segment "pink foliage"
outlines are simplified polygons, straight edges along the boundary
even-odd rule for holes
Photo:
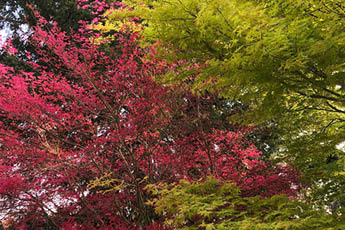
[[[143,61],[144,52],[151,52],[153,56],[155,51],[139,48],[137,33],[116,33],[117,44],[108,51],[92,43],[89,32],[74,34],[70,39],[54,22],[50,24],[51,30],[45,31],[43,25],[49,24],[37,14],[40,24],[33,28],[32,44],[37,48],[38,57],[27,62],[32,68],[32,72],[16,71],[0,64],[0,207],[14,218],[17,229],[62,229],[68,230],[81,229],[144,229],[151,230],[166,229],[160,223],[161,219],[145,203],[150,197],[143,189],[148,183],[174,182],[182,178],[190,180],[204,178],[211,174],[220,179],[233,181],[241,187],[243,196],[285,194],[294,195],[296,191],[292,186],[298,184],[297,173],[286,166],[275,166],[261,159],[261,153],[244,137],[251,132],[251,128],[231,124],[220,118],[213,118],[217,111],[213,106],[219,100],[216,95],[206,93],[197,97],[180,86],[168,87],[153,82],[152,76],[168,65],[154,60]],[[108,187],[88,188],[90,182],[108,173],[113,180],[109,186],[121,186],[116,190],[103,193]],[[87,1],[80,1],[82,8],[93,7],[98,13],[110,6],[94,0],[92,5],[82,4]]]

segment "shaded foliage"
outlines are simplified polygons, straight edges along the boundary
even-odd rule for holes
[[[220,102],[217,94],[211,93],[192,94],[185,85],[163,86],[154,81],[153,76],[161,74],[174,66],[156,59],[144,60],[145,53],[155,53],[152,47],[141,47],[139,33],[125,27],[114,35],[116,41],[115,46],[105,52],[99,39],[100,34],[90,31],[87,26],[81,27],[77,33],[66,34],[56,22],[48,20],[33,11],[38,23],[32,30],[29,42],[35,49],[36,56],[28,55],[25,63],[34,71],[26,71],[0,64],[0,143],[0,210],[13,219],[12,226],[18,229],[163,229],[162,216],[158,215],[146,203],[152,196],[144,190],[145,185],[159,182],[172,183],[180,179],[195,180],[205,178],[210,175],[223,180],[231,181],[241,188],[241,197],[261,196],[268,197],[278,194],[285,194],[294,197],[299,188],[298,173],[285,164],[272,164],[262,159],[262,154],[248,137],[254,128],[226,121],[216,105]],[[3,51],[15,57],[17,50],[9,41]],[[227,108],[228,112],[236,113],[238,106]]]

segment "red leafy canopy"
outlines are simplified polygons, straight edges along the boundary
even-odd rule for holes
[[[115,34],[117,45],[104,51],[101,45],[92,44],[89,30],[69,38],[54,24],[41,19],[33,31],[32,42],[37,48],[38,56],[28,63],[32,68],[32,72],[16,71],[0,64],[0,144],[0,210],[13,218],[17,229],[135,229],[145,226],[149,229],[160,229],[159,218],[145,203],[149,198],[142,188],[149,183],[172,182],[182,178],[192,180],[202,178],[212,174],[218,178],[235,181],[242,188],[243,196],[261,195],[266,196],[283,193],[293,195],[292,185],[297,184],[295,172],[283,166],[273,166],[259,159],[261,154],[245,137],[252,129],[229,124],[226,120],[224,114],[216,109],[220,99],[208,93],[197,97],[181,87],[165,87],[154,82],[151,77],[157,72],[154,61],[143,61],[144,52],[153,52],[139,48],[137,34],[121,32]],[[106,176],[107,184],[89,188],[90,181]]]

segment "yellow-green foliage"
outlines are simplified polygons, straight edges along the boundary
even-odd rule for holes
[[[109,16],[108,23],[115,28],[120,24],[128,22],[131,17],[138,17],[142,19],[144,40],[149,43],[160,42],[163,54],[167,61],[172,60],[187,60],[191,66],[196,62],[206,64],[205,67],[193,72],[198,74],[194,81],[194,88],[211,90],[216,89],[220,90],[222,96],[241,101],[252,105],[252,117],[256,123],[271,118],[286,118],[290,123],[299,121],[303,118],[304,128],[309,129],[326,127],[330,121],[340,118],[344,119],[345,80],[344,75],[345,51],[345,14],[341,7],[345,6],[344,1],[298,0],[253,0],[249,1],[229,0],[172,0],[160,1],[128,0],[123,2],[134,9],[129,11],[125,9],[108,12]],[[184,65],[182,71],[172,74],[168,74],[163,81],[175,81],[190,78],[192,71]],[[291,114],[287,117],[281,117],[288,111],[293,114],[294,121],[290,120]],[[345,135],[341,135],[337,140],[344,139]],[[309,121],[312,116],[317,123]],[[169,53],[167,47],[171,48]]]
[[[156,1],[128,0],[123,2],[134,10],[125,9],[110,12],[109,21],[115,25],[120,22],[125,24],[133,16],[142,18],[144,40],[148,45],[159,41],[159,53],[167,62],[184,60],[183,64],[160,78],[163,82],[173,82],[193,79],[193,88],[197,90],[219,91],[221,96],[250,105],[250,110],[246,111],[245,121],[242,114],[235,115],[230,119],[252,123],[272,121],[277,124],[281,142],[280,152],[277,156],[282,156],[289,161],[293,160],[300,170],[304,172],[303,177],[312,185],[329,184],[327,193],[338,194],[345,200],[344,196],[337,191],[345,190],[345,185],[339,182],[339,173],[345,166],[344,160],[339,160],[336,164],[325,165],[327,156],[336,155],[343,159],[343,152],[336,149],[337,144],[345,140],[345,0],[172,0]],[[189,68],[196,63],[202,64],[199,69]]]
[[[143,21],[144,35],[146,42],[153,42],[160,41],[165,50],[168,44],[178,51],[168,58],[178,60],[183,59],[207,63],[206,67],[195,81],[195,87],[204,88],[205,79],[213,78],[218,79],[214,87],[222,90],[223,95],[246,102],[256,101],[265,106],[266,113],[279,111],[281,100],[291,103],[291,99],[286,100],[286,90],[294,88],[308,94],[311,89],[322,90],[320,85],[325,84],[332,90],[336,91],[337,85],[345,85],[343,76],[345,39],[343,12],[335,13],[331,10],[336,7],[326,1],[308,0],[261,1],[215,0],[192,0],[138,1],[128,0],[123,2],[135,10],[117,10],[108,12],[110,25],[116,26],[128,22],[131,17],[140,17]],[[326,81],[315,71],[322,71],[331,78]]]
[[[105,194],[109,192],[116,192],[124,188],[124,182],[119,180],[112,177],[112,173],[108,173],[103,176],[94,180],[90,181],[88,187],[90,190],[95,189],[103,194]]]
[[[270,198],[251,197],[247,198],[242,198],[239,188],[230,183],[225,183],[215,179],[209,178],[207,181],[194,183],[183,181],[174,186],[162,185],[150,185],[146,188],[153,193],[157,198],[148,203],[154,205],[157,213],[167,218],[166,224],[176,227],[177,229],[192,230],[202,229],[213,230],[312,230],[339,230],[345,228],[345,224],[343,218],[330,215],[320,211],[315,211],[309,206],[296,200],[290,200],[285,196],[274,196]]]

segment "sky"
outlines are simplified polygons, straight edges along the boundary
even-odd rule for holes
[[[5,41],[8,34],[9,33],[5,30],[0,30],[0,46],[1,48],[4,41]]]

